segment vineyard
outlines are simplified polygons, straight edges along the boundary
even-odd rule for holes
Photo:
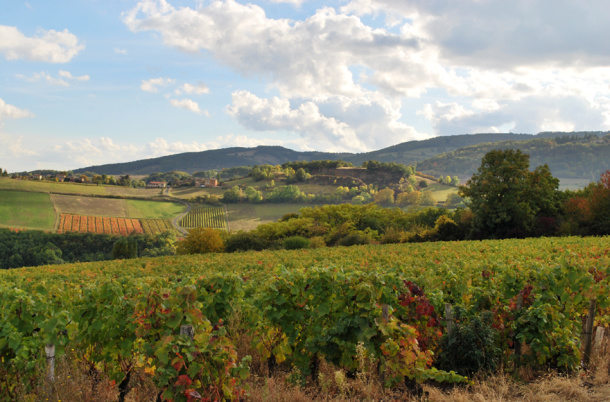
[[[185,228],[206,227],[214,228],[224,230],[228,230],[227,219],[225,211],[225,207],[212,207],[196,206],[180,221],[180,226]]]
[[[133,233],[142,234],[159,234],[168,231],[174,231],[170,221],[166,219],[140,219],[118,218],[79,215],[71,214],[60,214],[60,223],[58,233],[77,232],[105,234],[126,236]]]
[[[449,315],[452,309],[473,320],[484,312],[491,317],[489,330],[495,334],[496,367],[511,370],[515,366],[552,367],[567,371],[579,368],[583,359],[585,323],[607,328],[610,323],[610,239],[599,237],[386,245],[169,257],[10,270],[0,273],[0,395],[13,400],[19,387],[27,392],[44,373],[45,345],[54,345],[58,356],[73,348],[86,367],[94,367],[114,380],[123,396],[130,392],[130,377],[135,372],[152,380],[165,399],[191,401],[198,395],[211,399],[238,399],[244,396],[243,382],[248,376],[249,357],[237,355],[237,347],[247,339],[258,353],[272,362],[292,365],[298,379],[316,378],[320,360],[353,374],[362,369],[358,356],[365,355],[378,364],[376,371],[385,387],[396,387],[405,377],[418,383],[429,380],[454,383],[471,381],[462,375],[437,369],[439,345],[454,331],[459,331],[463,323]],[[475,350],[478,346],[468,344],[464,350]],[[239,328],[230,326],[240,316]],[[239,338],[245,332],[251,338]]]
[[[145,234],[159,234],[163,233],[167,231],[174,231],[174,228],[169,219],[141,219],[140,221],[142,225],[143,230]]]

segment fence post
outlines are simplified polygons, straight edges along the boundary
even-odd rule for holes
[[[604,336],[605,328],[601,326],[598,326],[596,330],[595,340],[594,345],[594,349],[595,349],[594,353],[598,355],[602,352],[601,350],[603,338]]]
[[[382,307],[382,316],[386,323],[388,322],[389,318],[389,305],[387,304],[383,304]]]
[[[52,394],[54,386],[55,362],[55,346],[52,344],[46,344],[45,347],[45,352],[47,363],[47,380],[48,394]]]
[[[589,366],[591,355],[591,350],[593,334],[593,327],[595,318],[596,308],[596,298],[590,299],[589,308],[586,324],[585,332],[583,366],[585,368]]]
[[[520,365],[521,361],[522,347],[521,342],[515,338],[514,340],[515,350],[515,365],[517,369]],[[521,310],[523,306],[523,295],[524,294],[520,293],[519,294],[517,302],[517,311]]]
[[[454,320],[452,306],[450,303],[446,303],[445,306],[445,317],[447,332],[449,335],[453,330],[454,324]]]
[[[192,340],[194,337],[194,329],[192,325],[181,325],[180,330],[180,335],[184,335],[189,337]]]

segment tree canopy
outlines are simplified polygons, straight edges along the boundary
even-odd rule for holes
[[[529,171],[529,155],[523,153],[519,150],[507,150],[492,150],[483,157],[481,165],[465,186],[461,186],[459,192],[460,196],[468,198],[468,204],[474,215],[473,226],[474,236],[480,238],[488,238],[523,237],[535,234],[537,229],[536,224],[538,219],[543,218],[555,219],[560,211],[559,180],[553,177],[547,165],[539,166],[533,171]]]

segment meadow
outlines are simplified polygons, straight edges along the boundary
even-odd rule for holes
[[[54,210],[53,203],[48,194],[18,191],[0,191],[0,226],[12,228],[21,228],[43,230],[53,230],[55,225],[56,215]]]

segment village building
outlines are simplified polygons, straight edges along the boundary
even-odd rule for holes
[[[202,183],[201,186],[202,187],[217,187],[218,185],[218,180],[213,178],[205,178]]]
[[[166,182],[162,181],[163,182],[155,181],[151,181],[145,186],[148,188],[165,188],[166,186]]]

